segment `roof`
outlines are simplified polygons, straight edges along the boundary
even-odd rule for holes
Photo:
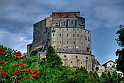
[[[114,61],[111,60],[107,62],[102,65],[103,66],[110,62],[112,62],[116,64]]]
[[[76,12],[51,12],[54,13],[80,13],[80,11]]]

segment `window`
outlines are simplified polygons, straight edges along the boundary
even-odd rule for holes
[[[61,38],[61,34],[59,34],[60,36]]]
[[[67,43],[68,45],[68,40]]]
[[[54,32],[53,35],[54,36],[55,36]]]
[[[88,41],[90,41],[90,38],[88,36]]]
[[[68,33],[67,36],[68,38]]]
[[[73,44],[75,44],[75,41],[73,41]]]
[[[77,37],[79,37],[79,34],[77,34]]]
[[[89,49],[90,48],[90,44],[88,44]]]
[[[83,38],[83,35],[81,35],[81,38]]]
[[[75,57],[78,58],[78,56]]]
[[[71,20],[71,24],[73,24],[73,20]]]
[[[55,49],[55,46],[54,47]]]
[[[60,43],[61,45],[61,40]]]
[[[72,61],[71,62],[72,64]]]
[[[83,45],[83,42],[80,43]]]
[[[66,55],[64,55],[64,58],[66,58]]]
[[[88,59],[88,57],[85,58]]]
[[[90,48],[88,47],[87,47],[87,51],[88,53]]]
[[[85,40],[87,40],[87,36],[85,36]]]
[[[63,26],[65,26],[65,21],[63,21]]]

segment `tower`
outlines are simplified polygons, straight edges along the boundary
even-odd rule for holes
[[[42,54],[47,52],[48,46],[51,45],[53,46],[55,50],[62,59],[63,63],[63,65],[72,66],[84,67],[89,71],[93,70],[92,69],[92,65],[93,65],[92,61],[94,58],[93,54],[92,56],[91,41],[91,31],[85,29],[85,18],[84,18],[80,16],[80,12],[52,12],[52,15],[51,15],[43,20],[34,24],[33,37],[33,42],[26,47],[28,48],[27,50],[28,56],[32,52],[34,48],[41,46],[43,46],[44,47],[41,53],[41,57],[42,55]]]

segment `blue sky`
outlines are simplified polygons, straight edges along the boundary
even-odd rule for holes
[[[105,63],[107,61],[112,60],[114,61],[116,57],[115,52],[118,48],[119,48],[115,40],[115,38],[117,38],[116,32],[119,28],[119,25],[123,25],[124,23],[124,0],[10,0],[12,1],[6,0],[0,0],[0,44],[4,45],[4,46],[13,48],[14,49],[19,50],[22,52],[26,52],[26,45],[32,42],[33,32],[33,24],[47,17],[49,17],[52,12],[75,12],[80,11],[81,16],[85,18],[86,20],[86,29],[91,30],[92,34],[92,53],[101,64]]]

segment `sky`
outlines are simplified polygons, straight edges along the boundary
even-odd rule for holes
[[[21,51],[23,53],[27,51],[26,48],[28,46],[26,45],[31,43],[33,39],[33,24],[44,19],[44,18],[49,17],[52,13],[53,12],[75,12],[80,11],[80,15],[85,18],[85,27],[86,29],[91,31],[92,37],[92,53],[98,61],[102,64],[110,60],[116,61],[114,60],[118,57],[116,57],[115,53],[118,48],[120,48],[114,39],[118,37],[118,34],[117,36],[116,32],[119,28],[120,25],[124,25],[124,0],[10,0],[0,0],[0,44],[13,49]]]

